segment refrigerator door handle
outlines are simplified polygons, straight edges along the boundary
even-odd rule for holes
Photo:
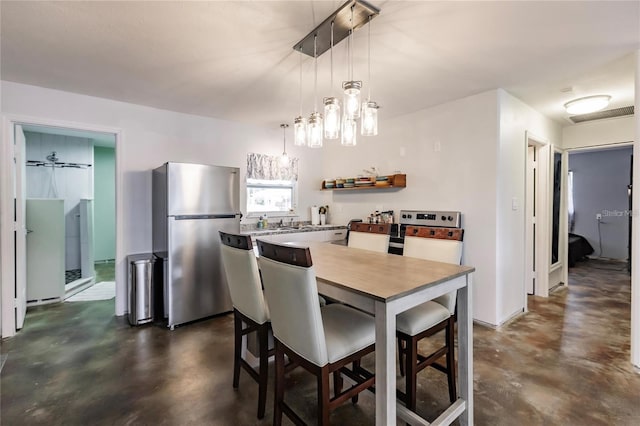
[[[179,215],[173,216],[175,220],[185,220],[208,219],[232,219],[237,217],[237,214],[221,214],[199,215]]]

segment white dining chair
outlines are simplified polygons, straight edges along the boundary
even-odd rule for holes
[[[415,411],[416,403],[417,373],[429,366],[447,374],[450,400],[452,404],[457,398],[455,371],[454,336],[455,308],[457,291],[453,291],[402,313],[397,316],[397,333],[401,374],[406,376],[404,400],[408,409]],[[463,230],[455,228],[415,227],[408,226],[405,235],[403,255],[418,258],[447,263],[461,264]],[[445,344],[430,354],[425,355],[418,353],[418,342],[422,339],[433,335],[445,328]],[[446,362],[444,366],[436,362],[446,355]]]
[[[263,293],[260,275],[250,236],[226,233],[219,230],[221,242],[221,255],[234,310],[234,351],[233,388],[237,389],[239,385],[240,367],[244,368],[258,384],[258,409],[257,418],[262,419],[265,413],[268,373],[268,357],[274,354],[273,349],[269,350],[269,338],[271,331],[270,314]],[[259,363],[257,370],[242,358],[242,337],[257,332],[258,352]]]
[[[384,253],[388,252],[390,237],[391,224],[370,224],[358,222],[350,223],[348,242],[348,247],[374,251]]]
[[[284,355],[292,362],[316,376],[318,387],[318,425],[329,425],[329,412],[351,397],[353,403],[358,393],[374,385],[374,375],[358,366],[350,370],[346,366],[374,351],[375,333],[375,320],[370,315],[341,304],[330,304],[320,308],[318,303],[316,279],[309,248],[257,240],[260,256],[260,263],[266,298],[270,309],[275,345],[276,367],[274,413],[273,425],[281,425],[283,413],[297,424],[305,423],[285,401],[285,374]],[[342,372],[356,383],[343,392],[341,379],[336,379]],[[330,397],[329,378],[334,373],[334,398]]]

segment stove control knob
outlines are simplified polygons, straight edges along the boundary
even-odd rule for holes
[[[441,216],[441,220],[444,221],[447,219],[446,216],[442,215],[444,216]]]
[[[448,218],[448,221],[453,221],[454,218],[452,216],[448,216],[447,220]]]
[[[402,218],[406,218],[408,216],[406,214],[402,214]]]
[[[413,217],[411,216],[413,215],[409,214],[408,213],[407,218],[411,219]]]

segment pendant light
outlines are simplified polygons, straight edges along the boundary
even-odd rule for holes
[[[330,63],[331,61],[330,70],[331,74],[330,83],[330,90],[331,96],[324,99],[324,137],[329,140],[338,139],[340,132],[340,123],[341,119],[340,112],[340,104],[338,98],[333,96],[334,83],[333,74],[333,58],[334,32],[334,23],[332,20],[331,25],[330,52]]]
[[[302,115],[302,90],[303,86],[302,77],[302,46],[300,49],[300,81],[299,94],[300,106],[299,115],[294,120],[294,146],[302,146],[306,145],[306,140],[307,126],[306,119]]]
[[[361,130],[361,134],[364,136],[376,136],[378,133],[378,106],[376,102],[371,101],[371,60],[370,62],[371,54],[371,15],[369,15],[368,36],[368,94],[367,101],[363,102],[362,107]]]
[[[360,90],[362,86],[362,81],[353,81],[353,52],[354,48],[353,44],[354,20],[354,12],[355,4],[351,6],[351,29],[349,33],[348,43],[349,81],[343,82],[344,98],[344,113],[346,118],[358,119],[360,115]]]
[[[321,148],[323,144],[323,119],[322,114],[318,112],[317,107],[317,33],[314,37],[314,64],[315,68],[314,75],[315,73],[314,90],[314,110],[308,121],[307,128],[307,143],[310,148]]]
[[[283,130],[283,152],[281,157],[280,158],[280,162],[282,166],[287,166],[289,163],[289,158],[286,151],[286,129],[290,126],[287,124],[280,124],[280,126]]]

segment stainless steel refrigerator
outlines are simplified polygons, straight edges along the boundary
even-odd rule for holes
[[[220,243],[218,231],[238,233],[240,225],[239,192],[239,168],[169,162],[153,170],[152,183],[153,188],[152,203],[153,252],[160,259],[163,266],[162,302],[168,327],[172,329],[177,325],[233,310],[220,257]]]

